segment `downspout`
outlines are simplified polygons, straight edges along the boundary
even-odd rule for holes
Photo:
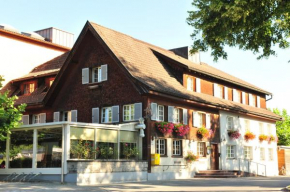
[[[65,150],[64,143],[64,135],[65,131],[64,130],[65,126],[66,125],[62,124],[62,152],[61,167],[61,184],[65,183],[64,182],[64,148]]]
[[[273,97],[272,93],[270,96],[269,94],[270,98],[268,99],[265,100],[268,101],[272,99]]]

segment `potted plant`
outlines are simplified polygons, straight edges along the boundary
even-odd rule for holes
[[[231,139],[238,139],[241,135],[239,132],[239,130],[228,130],[228,135],[230,138]]]
[[[174,124],[169,122],[156,122],[156,127],[159,131],[165,135],[168,135],[172,133],[174,128]]]
[[[246,132],[244,136],[244,137],[246,141],[253,140],[257,137],[256,136],[253,132]]]
[[[197,132],[197,136],[199,139],[208,138],[212,135],[212,130],[208,129],[204,128],[206,127],[202,127],[198,129]]]
[[[192,163],[193,161],[197,161],[198,160],[198,156],[194,155],[191,151],[188,151],[187,157],[186,155],[184,158],[185,159],[187,163]]]
[[[128,159],[137,157],[138,153],[137,147],[136,146],[132,147],[129,147],[131,146],[127,143],[123,143],[123,148],[122,155],[126,158],[124,159]]]
[[[271,135],[269,137],[268,135],[268,139],[267,137],[269,143],[274,142],[277,140],[275,136]]]
[[[265,141],[267,140],[268,136],[264,134],[260,134],[262,135],[259,135],[259,138],[260,142]]]
[[[176,132],[178,136],[183,136],[189,133],[189,126],[188,125],[180,124],[175,124],[174,128],[174,132]]]

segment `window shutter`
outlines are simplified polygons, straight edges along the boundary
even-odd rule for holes
[[[245,104],[246,104],[245,92],[242,92],[242,103]]]
[[[60,112],[54,112],[53,117],[53,122],[59,122],[59,118],[60,120],[59,116],[60,118]]]
[[[107,81],[108,78],[106,77],[108,76],[107,69],[108,69],[107,64],[105,65],[101,65],[101,80],[103,81]]]
[[[210,114],[206,114],[206,128],[209,129],[211,128],[211,115]]]
[[[139,120],[142,116],[142,103],[135,103],[134,106],[134,120]]]
[[[71,113],[71,122],[77,122],[77,110],[72,110]]]
[[[252,106],[253,104],[253,98],[252,94],[249,94],[249,105]]]
[[[82,84],[88,84],[89,82],[89,68],[83,68],[82,71]]]
[[[217,92],[219,92],[218,88],[218,84],[214,83],[214,95],[215,97],[219,97],[219,93]]]
[[[119,105],[115,105],[117,106],[112,106],[112,122],[114,123],[119,122]]]
[[[257,96],[257,107],[260,108],[260,96]]]
[[[201,90],[201,82],[199,78],[196,78],[196,92],[199,92],[200,94]]]
[[[197,112],[193,112],[193,123],[194,127],[199,127],[199,117]]]
[[[158,120],[157,117],[157,112],[158,114],[157,107],[157,103],[151,103],[151,120]]]
[[[183,124],[186,125],[188,124],[188,110],[187,109],[183,109]]]
[[[226,87],[224,87],[224,99],[228,100],[228,88]]]
[[[99,108],[92,108],[92,123],[99,123]]]
[[[40,123],[46,123],[46,113],[41,113],[40,116]]]
[[[22,117],[22,121],[23,125],[29,125],[29,115],[23,115]]]
[[[168,122],[173,122],[174,118],[174,106],[168,106]]]

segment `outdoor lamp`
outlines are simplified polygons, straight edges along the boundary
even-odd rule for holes
[[[139,124],[135,126],[135,128],[140,130],[140,135],[138,136],[142,137],[145,137],[144,130],[146,127],[146,125],[144,123],[144,119],[141,117],[139,120]]]

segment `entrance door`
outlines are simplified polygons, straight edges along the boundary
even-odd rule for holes
[[[211,149],[212,147],[211,152],[211,170],[219,170],[219,157],[218,148],[218,144],[211,144]]]

